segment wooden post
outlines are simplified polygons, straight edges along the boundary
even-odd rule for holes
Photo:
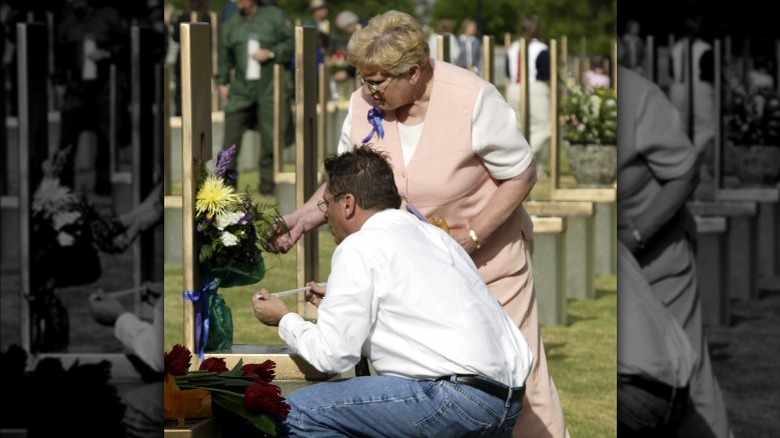
[[[330,76],[324,62],[318,65],[318,98],[317,146],[315,165],[318,175],[324,167],[324,160],[327,148],[328,132],[328,112],[329,90]],[[317,179],[318,183],[322,179],[318,177]]]
[[[612,89],[617,90],[618,77],[617,73],[618,59],[617,40],[612,38],[611,45],[611,63],[610,68],[612,79]]]
[[[312,27],[295,27],[295,77],[296,159],[295,198],[297,207],[301,206],[311,197],[318,187],[316,154],[317,150],[316,135],[317,131],[316,106],[316,78],[310,73],[316,71],[316,29]],[[297,283],[302,284],[310,280],[319,278],[318,247],[318,232],[305,233],[296,245],[297,253]],[[315,308],[306,302],[304,293],[299,293],[298,298],[298,313],[306,317],[313,316]]]
[[[40,55],[48,52],[48,43],[45,25],[38,23],[18,23],[16,29],[18,50],[17,55],[18,88],[19,150],[19,200],[18,204],[19,220],[20,275],[21,345],[27,352],[31,351],[31,318],[28,298],[33,294],[31,280],[41,267],[32,264],[32,257],[30,233],[31,213],[33,191],[41,180],[43,175],[40,164],[48,157],[48,121],[46,116],[48,112],[47,83],[48,76],[47,57]]]
[[[518,74],[520,86],[520,105],[519,112],[521,123],[521,128],[523,136],[530,142],[530,90],[528,74],[528,41],[524,38],[519,38],[519,53],[518,57],[521,62],[518,66]]]
[[[774,40],[775,46],[775,89],[780,93],[780,40]]]
[[[162,66],[146,51],[157,46],[156,36],[150,27],[134,25],[131,29],[131,84],[132,156],[132,206],[138,206],[152,190],[155,184],[155,175],[160,173],[160,147],[158,119],[161,117],[155,113],[155,108],[159,109],[157,85],[162,85],[156,70]],[[155,263],[156,251],[155,233],[144,233],[133,243],[133,284],[138,287],[145,280],[162,280],[162,269]]]
[[[218,68],[217,46],[217,42],[219,38],[219,31],[220,21],[218,15],[215,11],[210,11],[208,12],[211,29],[211,37],[212,44],[211,55],[212,71],[216,72]],[[211,87],[212,111],[218,111],[221,109],[218,88],[215,77],[212,74]]]
[[[508,53],[508,51],[512,41],[512,36],[509,32],[505,32],[503,36],[504,44],[504,53]],[[507,88],[510,83],[511,79],[507,74],[504,81],[505,90]],[[508,72],[508,64],[505,68],[506,68]],[[508,62],[508,59],[504,62]]]
[[[560,173],[557,168],[557,164],[559,161],[558,153],[559,149],[559,139],[560,125],[558,119],[558,106],[559,102],[558,93],[558,70],[556,62],[550,62],[550,107],[551,133],[549,145],[550,149],[550,179],[555,183],[550,185],[551,189],[557,186],[560,178]],[[549,41],[549,55],[551,60],[557,59],[557,43],[555,39]]]
[[[564,77],[570,77],[570,71],[568,59],[568,41],[567,36],[560,36],[560,47],[562,67],[563,70],[562,75]]]
[[[494,37],[489,35],[483,35],[482,40],[482,77],[489,82],[495,84],[494,63]]]
[[[200,277],[197,250],[197,238],[195,228],[195,199],[198,183],[196,161],[206,161],[211,158],[212,149],[211,114],[211,96],[202,90],[210,90],[211,68],[210,49],[211,45],[209,25],[204,23],[182,23],[181,28],[181,40],[182,120],[182,234],[183,256],[183,286],[185,290],[195,291],[201,289],[203,285]],[[184,344],[192,352],[196,352],[195,337],[194,307],[192,302],[183,300],[184,322]],[[199,366],[200,358],[195,353],[192,358],[194,368]]]
[[[587,45],[587,41],[585,36],[580,36],[580,46],[579,59],[578,63],[579,67],[575,77],[578,84],[582,84],[583,82],[584,73],[589,69],[589,61],[587,57],[587,51],[586,49]]]
[[[285,97],[285,89],[284,84],[285,74],[283,66],[277,63],[273,65],[274,79],[274,88],[273,92],[274,106],[273,135],[274,163],[274,180],[279,180],[281,174],[285,173],[283,167],[284,162],[283,157],[285,130],[285,119],[284,114],[287,103]]]
[[[686,131],[691,141],[694,141],[694,109],[693,72],[692,45],[691,38],[685,38],[684,55],[682,61],[684,65],[683,69],[686,73],[685,77],[683,78],[684,86],[685,105]]]
[[[446,62],[449,60],[450,56],[449,34],[436,34],[437,50],[437,60]]]
[[[714,105],[716,109],[717,115],[712,123],[715,124],[713,144],[711,155],[703,154],[704,157],[708,157],[711,161],[711,165],[713,170],[713,175],[711,180],[701,182],[699,186],[703,188],[710,187],[715,192],[720,185],[720,179],[723,174],[723,164],[721,161],[721,155],[717,151],[722,150],[725,133],[723,122],[723,91],[722,50],[720,40],[716,39],[714,42],[713,52],[714,66]],[[708,196],[711,200],[714,196],[714,192]]]

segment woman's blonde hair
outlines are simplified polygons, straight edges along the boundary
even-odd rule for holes
[[[355,32],[350,39],[347,48],[347,61],[366,77],[380,72],[390,76],[401,75],[409,71],[413,65],[428,67],[430,53],[426,37],[419,22],[411,16],[405,13],[393,10],[373,17],[365,27]]]

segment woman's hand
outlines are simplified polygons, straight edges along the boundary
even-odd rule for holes
[[[312,210],[314,211],[303,213],[295,212],[291,214],[285,215],[277,219],[267,233],[265,242],[263,246],[266,251],[273,253],[287,253],[301,237],[305,233],[315,229],[325,222],[324,214],[317,209]]]

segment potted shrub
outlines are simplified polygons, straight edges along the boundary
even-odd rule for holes
[[[739,86],[732,86],[730,104],[726,106],[724,121],[726,129],[726,141],[724,155],[724,173],[736,176],[743,186],[775,185],[780,179],[780,96],[770,88],[761,88],[749,93]]]
[[[602,86],[584,88],[571,79],[565,81],[566,90],[561,109],[561,123],[563,131],[563,139],[568,143],[567,150],[570,171],[579,186],[610,186],[615,179],[617,163],[616,137],[617,133],[617,105],[615,89]]]

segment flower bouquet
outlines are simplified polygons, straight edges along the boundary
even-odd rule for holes
[[[284,423],[290,408],[281,395],[281,388],[270,383],[275,377],[274,369],[276,365],[273,361],[267,360],[260,364],[242,364],[242,359],[229,371],[223,358],[210,358],[203,361],[197,371],[189,371],[191,353],[187,348],[177,344],[164,355],[165,372],[164,393],[164,417],[166,421],[174,421],[178,424],[182,424],[186,418],[200,418],[215,415],[222,438],[237,436],[284,437],[289,435]]]
[[[235,190],[236,174],[227,167],[237,151],[235,145],[219,152],[213,171],[209,171],[205,163],[199,163],[199,183],[196,196],[195,221],[199,244],[198,257],[204,288],[199,292],[185,291],[185,298],[197,303],[196,320],[196,338],[199,357],[203,357],[203,349],[216,350],[228,348],[232,345],[232,318],[229,307],[224,303],[224,298],[217,293],[217,289],[254,284],[262,280],[265,274],[265,267],[261,248],[267,233],[279,216],[275,208],[268,204],[255,204],[248,186],[243,194]]]
[[[31,210],[31,240],[35,265],[49,272],[37,272],[36,279],[53,279],[55,287],[65,287],[92,283],[99,278],[102,270],[90,226],[91,218],[96,214],[83,195],[75,192],[70,188],[61,184],[59,176],[65,165],[69,148],[55,153],[42,164],[43,176],[33,195]]]

